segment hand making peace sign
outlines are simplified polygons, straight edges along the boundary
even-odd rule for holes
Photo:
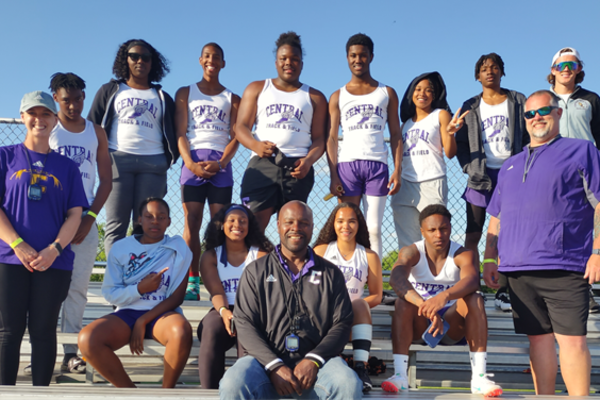
[[[460,116],[461,108],[459,108],[457,112],[456,112],[448,125],[446,130],[448,134],[453,135],[461,129],[464,123],[464,117],[470,112],[468,111],[465,112],[461,115]]]

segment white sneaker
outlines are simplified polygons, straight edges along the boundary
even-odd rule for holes
[[[403,377],[399,374],[396,374],[382,382],[381,387],[384,391],[389,392],[396,393],[402,390],[408,390],[409,386],[407,377]]]
[[[512,311],[512,307],[510,301],[510,299],[507,293],[500,293],[495,299],[495,307],[500,310],[506,312]]]
[[[488,376],[493,376],[493,374],[483,374],[476,378],[471,380],[471,392],[474,394],[481,394],[485,397],[499,397],[503,392],[502,388],[494,382],[489,379],[488,380]]]

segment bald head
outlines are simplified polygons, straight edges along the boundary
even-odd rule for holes
[[[313,226],[313,214],[311,209],[304,203],[300,201],[292,201],[287,203],[280,209],[278,221],[278,230],[282,247],[293,253],[304,254],[312,238]]]

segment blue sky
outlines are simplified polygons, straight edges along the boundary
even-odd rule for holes
[[[474,64],[481,54],[495,51],[504,58],[507,76],[503,80],[503,86],[528,94],[547,85],[545,80],[553,54],[561,47],[573,46],[581,52],[587,74],[583,85],[590,90],[600,91],[600,54],[598,50],[600,2],[592,0],[574,2],[558,1],[413,1],[316,1],[310,0],[291,2],[269,1],[112,1],[34,1],[23,7],[21,2],[3,2],[0,32],[2,94],[0,98],[0,118],[18,117],[19,102],[25,92],[47,88],[51,74],[60,71],[77,73],[87,81],[88,90],[86,112],[97,89],[112,77],[111,68],[118,45],[131,38],[142,38],[148,41],[171,61],[171,72],[162,82],[166,90],[173,95],[179,87],[200,80],[201,70],[197,61],[202,45],[210,41],[217,41],[225,50],[227,66],[222,73],[222,82],[240,96],[246,85],[252,81],[275,76],[273,49],[275,40],[282,31],[295,30],[301,35],[306,52],[302,81],[320,90],[328,97],[348,80],[349,74],[345,58],[345,41],[354,33],[363,32],[371,36],[375,43],[375,57],[372,69],[375,78],[395,88],[401,97],[409,82],[420,73],[438,70],[447,83],[450,105],[454,111],[468,98],[481,90],[474,78]]]

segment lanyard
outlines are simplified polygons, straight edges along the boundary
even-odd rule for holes
[[[30,184],[33,184],[33,173],[34,175],[33,167],[31,161],[29,157],[28,150],[24,144],[23,147],[28,163],[31,173]],[[43,171],[45,167],[48,157],[48,156],[52,150],[50,148],[49,150],[46,154],[42,167],[39,174],[41,174]]]
[[[294,310],[293,315],[289,308],[288,298],[286,292],[282,277],[281,276],[279,280],[281,292],[284,299],[284,303],[287,315],[290,321],[290,329],[292,334],[296,334],[296,332],[300,330],[299,322],[300,318],[300,313],[306,310],[301,310],[302,295],[303,281],[303,276],[299,276],[299,289],[297,292],[294,281],[292,285],[294,291],[297,295],[297,299]],[[285,260],[281,257],[281,262],[285,263]]]

